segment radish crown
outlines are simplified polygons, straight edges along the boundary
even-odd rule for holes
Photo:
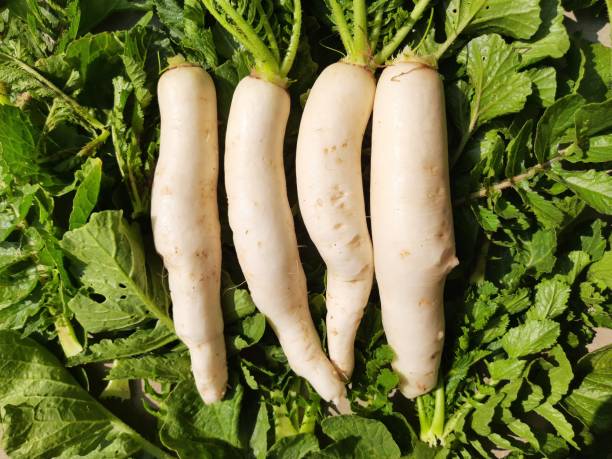
[[[253,73],[261,78],[284,87],[288,84],[288,74],[294,62],[298,49],[302,17],[301,0],[295,0],[281,3],[271,0],[202,0],[206,8],[219,23],[223,27],[243,46],[250,52],[254,60]]]
[[[398,48],[410,32],[415,24],[421,17],[432,0],[417,0],[410,13],[401,6],[405,1],[399,0],[376,0],[367,5],[365,0],[325,0],[331,13],[331,19],[337,29],[347,54],[345,61],[359,65],[374,68],[386,62]]]

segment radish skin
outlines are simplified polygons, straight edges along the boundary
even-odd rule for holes
[[[193,373],[198,391],[206,404],[222,400],[227,384],[227,371],[222,312],[220,300],[221,248],[220,228],[217,202],[218,150],[216,94],[212,78],[201,68],[188,65],[179,65],[163,74],[158,83],[158,96],[161,119],[160,151],[153,184],[151,211],[154,239],[157,251],[162,256],[167,270],[173,307],[173,317],[177,334],[189,349]]]
[[[226,134],[225,173],[229,218],[239,262],[256,305],[265,316],[275,332],[294,372],[308,380],[323,399],[341,406],[346,405],[346,392],[342,382],[323,351],[309,312],[305,276],[300,261],[293,219],[287,195],[283,161],[283,143],[290,106],[290,99],[286,90],[270,82],[250,76],[242,79],[235,91],[231,105]]]
[[[371,239],[367,227],[361,169],[361,150],[364,133],[371,114],[376,86],[372,72],[363,66],[340,62],[328,66],[317,79],[309,95],[302,117],[298,136],[296,165],[298,194],[301,213],[310,236],[327,266],[327,336],[330,358],[342,376],[349,380],[354,366],[354,342],[357,330],[371,291],[374,270]]]
[[[400,62],[385,68],[379,80],[374,101],[371,178],[371,217],[376,275],[381,300],[384,329],[389,343],[395,352],[393,367],[400,375],[400,389],[405,397],[414,398],[431,390],[436,386],[444,336],[443,292],[446,276],[458,262],[455,253],[452,212],[450,196],[445,108],[442,82],[437,72],[424,64],[415,62]]]

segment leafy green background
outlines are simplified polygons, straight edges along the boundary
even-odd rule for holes
[[[206,15],[199,1],[155,0],[9,0],[0,10],[0,410],[3,449],[13,457],[218,457],[297,458],[490,457],[492,449],[510,450],[511,457],[595,457],[605,453],[606,435],[612,428],[612,348],[586,354],[596,327],[611,327],[612,237],[607,215],[612,214],[612,50],[566,33],[561,9],[587,7],[586,15],[605,16],[604,3],[545,0],[455,0],[434,2],[406,41],[417,54],[438,56],[446,93],[456,238],[460,265],[449,275],[446,291],[447,335],[441,373],[444,387],[445,427],[435,447],[420,441],[416,405],[394,394],[398,379],[389,366],[393,355],[384,338],[377,295],[374,291],[356,340],[356,370],[349,390],[355,416],[334,416],[306,383],[292,374],[275,337],[252,302],[236,260],[225,215],[223,189],[219,189],[223,224],[223,303],[230,368],[230,390],[224,402],[204,407],[191,380],[188,354],[173,332],[163,267],[153,248],[148,213],[151,179],[159,144],[159,120],[154,87],[168,57],[179,53],[209,70],[218,91],[221,140],[235,84],[250,71],[251,59],[242,48]],[[293,156],[301,105],[318,71],[340,57],[340,47],[322,1],[306,2],[302,44],[290,79],[293,108],[288,128],[285,157],[290,197],[296,204]],[[324,267],[296,212],[298,237],[309,286],[312,316],[324,341]],[[369,5],[369,17],[384,9],[383,41],[400,25],[412,5],[394,0],[377,0]],[[288,2],[262,1],[282,36]],[[126,381],[145,381],[141,410],[136,415],[126,400],[138,385]],[[431,415],[436,402],[430,394],[419,399],[423,410]],[[364,143],[364,182],[368,186],[369,134]]]

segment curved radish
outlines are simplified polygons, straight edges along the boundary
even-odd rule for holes
[[[386,68],[379,79],[374,103],[371,178],[371,216],[376,274],[381,300],[384,328],[389,342],[396,355],[392,366],[400,375],[400,390],[407,398],[414,398],[431,390],[437,384],[437,374],[443,345],[444,327],[443,293],[446,275],[458,262],[455,256],[452,211],[450,199],[445,111],[443,87],[438,73],[433,69],[417,62],[399,62]]]
[[[323,351],[309,312],[305,276],[300,262],[293,220],[287,196],[283,162],[283,142],[291,101],[286,90],[272,83],[253,77],[246,77],[238,85],[233,96],[226,133],[225,172],[229,219],[239,260],[254,301],[258,308],[266,317],[277,335],[291,367],[295,373],[307,379],[324,399],[340,405],[345,404],[345,388]]]
[[[296,165],[298,194],[301,213],[309,234],[327,266],[327,335],[330,358],[338,370],[348,379],[354,367],[354,339],[372,287],[373,275],[372,246],[366,221],[361,168],[361,152],[363,137],[372,109],[376,82],[370,70],[363,66],[340,62],[329,66],[319,76],[310,92],[302,117],[298,136]]]
[[[216,95],[212,79],[202,68],[188,65],[180,65],[165,72],[158,82],[158,95],[161,118],[161,134],[159,159],[156,168],[152,194],[151,214],[156,249],[163,258],[168,274],[173,307],[173,316],[177,334],[189,348],[196,385],[205,403],[213,403],[223,398],[227,382],[227,371],[222,312],[220,302],[221,251],[220,227],[217,204],[218,148]]]

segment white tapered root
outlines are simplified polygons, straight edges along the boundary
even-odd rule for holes
[[[327,266],[327,336],[330,358],[345,379],[350,378],[354,365],[354,346],[355,336],[371,291],[373,276],[373,264],[372,245],[366,221],[361,165],[362,140],[372,111],[376,83],[371,72],[364,67],[340,62],[329,66],[319,76],[310,92],[302,117],[298,139],[296,164],[298,193],[301,213],[310,236]]]
[[[155,245],[169,274],[169,284],[173,307],[173,318],[177,335],[188,346],[196,385],[205,403],[212,403],[222,399],[227,386],[227,368],[220,297],[221,243],[217,199],[218,161],[218,145],[216,95],[213,81],[205,71],[195,66],[181,65],[163,74],[158,84],[158,92],[161,120],[160,152],[153,184],[151,212]]]
[[[449,181],[445,108],[442,82],[436,71],[420,63],[405,62],[392,65],[384,69],[377,86],[373,116],[371,191],[371,216],[376,276],[381,300],[384,328],[388,341],[395,353],[394,368],[400,375],[400,391],[410,399],[428,392],[436,385],[444,338],[444,320],[443,293],[446,276],[456,263]]]
[[[276,334],[294,372],[308,380],[323,399],[340,405],[346,398],[344,385],[324,353],[309,311],[305,277],[300,260],[292,215],[287,195],[283,158],[283,147],[286,124],[289,116],[290,102],[288,93],[281,87],[253,77],[246,77],[237,86],[232,101],[226,135],[225,172],[229,220],[239,261],[256,306],[266,317]]]

